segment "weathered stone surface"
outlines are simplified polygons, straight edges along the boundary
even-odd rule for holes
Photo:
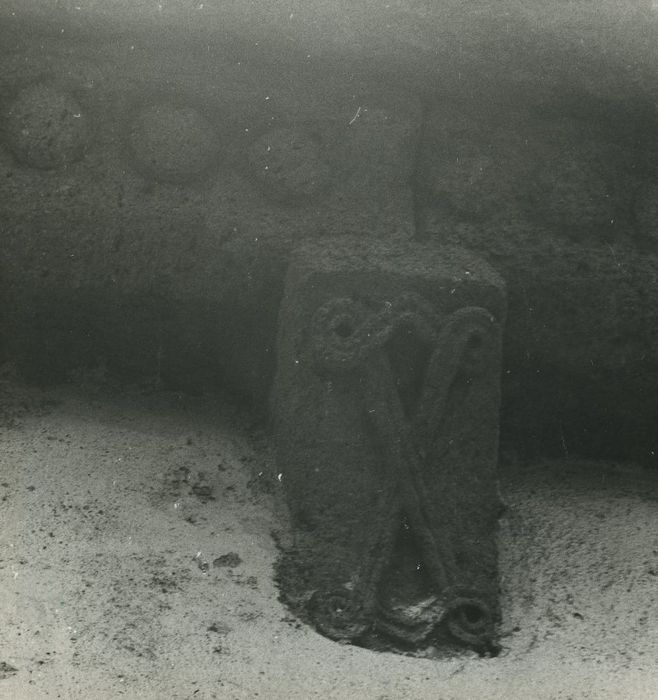
[[[504,443],[524,457],[537,454],[630,457],[646,463],[656,462],[655,423],[658,413],[650,398],[658,389],[658,356],[655,351],[658,251],[652,231],[652,183],[655,179],[656,144],[648,125],[658,120],[642,96],[629,94],[624,101],[590,95],[567,99],[556,94],[553,102],[525,105],[478,119],[473,109],[456,110],[437,105],[428,115],[418,176],[418,239],[462,245],[484,258],[505,277],[509,295],[509,320],[506,327],[503,428]]]
[[[295,543],[280,564],[280,582],[287,602],[329,637],[373,645],[380,636],[399,644],[426,645],[448,628],[448,637],[484,650],[494,643],[498,614],[495,533],[500,507],[496,487],[501,330],[506,310],[503,282],[487,265],[458,248],[439,248],[408,244],[375,244],[349,239],[303,245],[292,260],[281,310],[273,404],[277,460],[293,517]]]
[[[198,44],[221,43],[229,46],[244,61],[246,53],[264,62],[328,61],[354,67],[367,65],[375,71],[384,67],[413,80],[420,74],[425,86],[445,82],[459,95],[474,89],[490,98],[498,93],[501,83],[546,84],[566,76],[569,81],[579,80],[587,71],[583,63],[594,54],[604,76],[607,62],[616,62],[655,79],[656,71],[653,53],[658,27],[655,10],[647,0],[576,0],[556,6],[539,0],[479,0],[466,5],[460,0],[442,0],[438,2],[392,2],[383,4],[377,0],[357,0],[330,2],[310,0],[302,5],[296,0],[269,0],[208,2],[133,0],[5,0],[0,7],[0,20],[9,27],[24,26],[54,28],[65,35],[108,33],[158,36],[164,46],[182,32]]]
[[[330,170],[322,156],[322,147],[319,139],[299,128],[275,129],[263,135],[252,144],[249,154],[249,162],[266,193],[286,201],[293,201],[316,194],[327,186],[330,176]]]
[[[356,79],[321,74],[303,64],[288,73],[236,61],[205,45],[166,52],[158,41],[102,39],[74,42],[16,36],[2,44],[0,80],[0,224],[4,244],[0,272],[3,297],[0,324],[5,330],[7,355],[18,360],[24,373],[44,379],[64,377],[76,365],[106,363],[110,372],[156,376],[173,385],[201,388],[224,382],[253,399],[266,395],[271,377],[277,308],[290,248],[304,238],[346,233],[367,237],[413,237],[414,215],[410,182],[421,115],[419,102],[400,91],[370,88]],[[28,145],[22,132],[25,123],[39,139]]]
[[[658,13],[642,0],[567,3],[559,9],[538,1],[501,3],[392,3],[389,8],[368,0],[339,5],[313,2],[198,3],[128,0],[52,2],[20,1],[0,3],[0,227],[4,250],[0,266],[0,355],[20,359],[25,372],[62,377],[76,363],[108,362],[110,370],[160,375],[173,385],[202,387],[222,381],[259,400],[271,377],[276,312],[290,248],[300,240],[345,232],[364,237],[418,237],[463,243],[498,267],[509,281],[513,321],[507,332],[505,406],[515,408],[503,421],[506,433],[535,453],[600,455],[653,460],[658,367],[654,341],[656,244],[653,229],[652,183],[658,181],[656,40]],[[7,118],[13,104],[36,87],[79,109],[80,117],[39,121],[49,110],[31,112],[44,135],[30,165]],[[279,176],[262,178],[253,155],[273,134],[300,134],[308,158],[300,168],[287,156]],[[136,117],[158,105],[169,109],[168,139],[144,139],[142,165],[130,145]],[[182,113],[197,121],[196,136],[180,126]],[[155,153],[159,171],[144,164]],[[198,144],[211,143],[211,159]],[[417,149],[421,121],[426,135]]]
[[[89,118],[73,95],[59,89],[55,85],[37,84],[23,89],[11,103],[3,116],[5,137],[7,145],[19,161],[34,168],[47,169],[61,168],[81,157],[90,139],[90,131]]]
[[[169,104],[155,104],[141,108],[135,116],[128,130],[127,140],[136,162],[136,166],[155,179],[173,182],[185,182],[202,176],[215,164],[219,151],[219,143],[212,127],[204,116],[191,106],[181,106]]]
[[[649,246],[658,246],[658,182],[651,180],[645,183],[638,189],[634,204],[634,211],[639,232],[643,241]]]

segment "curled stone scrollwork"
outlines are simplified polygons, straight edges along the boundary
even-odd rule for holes
[[[320,307],[313,318],[312,337],[315,370],[321,374],[350,372],[359,374],[354,384],[366,428],[380,465],[379,479],[386,494],[383,503],[382,529],[372,541],[355,579],[362,583],[354,590],[337,595],[335,590],[315,593],[311,613],[319,629],[332,638],[355,639],[371,628],[410,645],[425,641],[441,623],[457,641],[479,648],[491,646],[495,633],[495,620],[485,593],[465,585],[453,534],[442,529],[436,516],[437,504],[431,481],[437,469],[454,469],[453,464],[438,464],[434,447],[442,438],[454,407],[456,393],[463,397],[480,390],[480,377],[486,374],[499,347],[499,327],[492,315],[481,307],[462,308],[441,320],[426,301],[411,293],[373,307],[349,298],[333,298]],[[423,601],[392,605],[381,602],[379,591],[383,573],[392,554],[396,533],[403,518],[410,524],[434,593]],[[388,345],[399,331],[411,335],[416,343],[430,347],[416,401],[415,411],[410,414],[403,405]]]
[[[338,372],[352,370],[358,367],[377,350],[385,346],[397,328],[406,327],[415,333],[420,340],[431,342],[434,337],[433,326],[435,315],[430,305],[418,295],[409,293],[401,295],[393,301],[385,301],[373,310],[364,303],[350,298],[334,298],[322,305],[315,314],[312,324],[315,367],[320,372]]]
[[[357,639],[368,630],[368,623],[365,618],[363,605],[358,596],[346,589],[334,589],[325,593],[316,592],[311,598],[309,605],[316,625],[320,631],[328,637],[337,641],[347,641]]]
[[[451,633],[458,639],[466,644],[477,648],[490,641],[494,623],[492,613],[477,591],[463,591],[457,592],[453,591],[446,614],[447,625]]]

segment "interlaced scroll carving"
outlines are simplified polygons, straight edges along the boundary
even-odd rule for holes
[[[454,469],[452,439],[455,412],[478,408],[478,392],[487,390],[487,375],[496,367],[500,341],[500,327],[488,310],[478,307],[466,307],[440,318],[428,303],[417,294],[404,294],[375,308],[350,298],[334,298],[319,307],[312,321],[311,342],[315,371],[323,377],[350,377],[355,387],[366,431],[377,455],[382,493],[364,558],[351,586],[315,591],[309,609],[317,626],[330,637],[341,640],[355,640],[373,627],[401,641],[416,644],[424,640],[442,622],[457,639],[476,647],[488,647],[494,636],[494,617],[486,594],[474,587],[460,563],[460,536],[446,527],[441,511],[450,506],[450,486],[441,492],[441,473]],[[393,606],[380,599],[381,582],[403,519],[411,529],[432,583],[433,595],[411,605]],[[404,385],[409,385],[396,366],[393,348],[400,339],[410,341],[425,358],[411,401]]]

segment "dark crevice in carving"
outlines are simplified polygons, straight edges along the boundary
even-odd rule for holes
[[[411,418],[417,409],[417,403],[420,396],[427,366],[432,350],[431,344],[426,338],[418,337],[412,324],[400,324],[394,331],[386,345],[386,354],[405,415],[407,419]]]

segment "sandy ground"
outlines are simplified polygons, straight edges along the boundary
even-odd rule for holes
[[[502,523],[500,540],[503,599],[503,651],[498,658],[480,658],[469,652],[452,659],[413,658],[335,644],[295,621],[279,603],[272,573],[277,552],[273,531],[286,538],[286,513],[265,436],[249,427],[247,418],[220,401],[154,392],[65,387],[44,392],[28,391],[4,380],[0,405],[0,698],[369,698],[381,700],[424,698],[439,700],[489,698],[658,698],[658,476],[629,465],[566,463],[501,468],[502,490],[510,511]]]

